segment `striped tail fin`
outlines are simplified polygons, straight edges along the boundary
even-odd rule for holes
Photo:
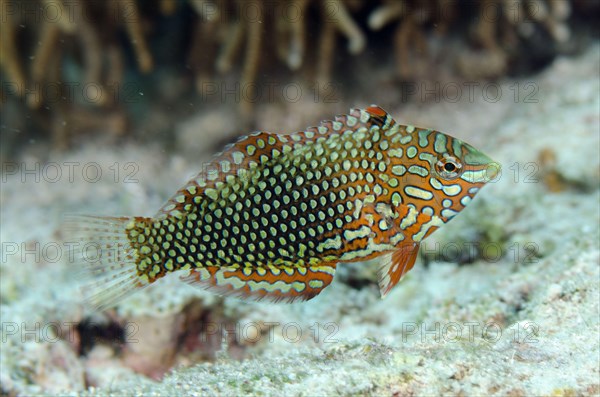
[[[127,296],[145,287],[151,283],[146,277],[138,271],[139,254],[136,241],[131,240],[127,231],[141,222],[148,222],[152,218],[114,217],[108,217],[77,215],[67,217],[65,228],[68,237],[68,241],[73,247],[70,257],[78,268],[75,273],[81,283],[84,296],[87,304],[96,310],[103,310],[115,305]]]

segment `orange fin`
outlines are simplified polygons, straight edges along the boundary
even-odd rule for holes
[[[328,263],[323,265],[304,267],[275,266],[261,267],[207,267],[194,269],[180,278],[191,285],[200,287],[223,296],[231,296],[247,300],[291,303],[295,301],[304,301],[312,299],[331,283],[335,272],[336,264]]]
[[[382,300],[408,271],[412,269],[418,255],[419,247],[419,243],[402,243],[399,249],[383,257],[383,262],[379,270],[379,284]]]

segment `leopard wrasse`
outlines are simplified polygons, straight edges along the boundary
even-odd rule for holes
[[[383,109],[374,105],[364,109],[352,109],[349,113],[294,134],[258,132],[243,137],[217,154],[206,168],[182,188],[152,217],[77,217],[74,229],[82,242],[95,243],[101,248],[99,259],[82,263],[90,278],[84,289],[88,302],[98,310],[112,306],[132,292],[143,288],[174,272],[186,282],[227,296],[276,302],[309,301],[332,282],[338,263],[379,259],[379,291],[383,298],[414,265],[421,242],[465,208],[483,185],[494,178],[499,170],[499,165],[469,144],[438,131],[399,124]]]

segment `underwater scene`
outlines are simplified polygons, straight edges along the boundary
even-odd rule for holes
[[[600,396],[600,0],[0,0],[0,396],[43,396]]]

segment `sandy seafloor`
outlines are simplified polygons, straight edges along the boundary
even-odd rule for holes
[[[130,298],[108,313],[96,315],[84,308],[64,250],[56,260],[56,246],[64,247],[60,221],[65,212],[117,215],[152,215],[209,157],[208,151],[193,156],[194,148],[221,139],[218,123],[228,121],[224,115],[209,115],[183,121],[177,132],[179,152],[167,153],[159,145],[108,147],[90,144],[69,153],[50,154],[50,160],[66,167],[64,162],[99,163],[105,175],[92,184],[75,171],[73,182],[64,176],[53,182],[4,173],[1,192],[1,311],[2,331],[0,380],[3,395],[61,394],[122,395],[418,395],[600,395],[599,247],[600,117],[599,48],[595,47],[579,58],[560,58],[539,75],[517,81],[503,80],[503,95],[497,103],[463,95],[460,101],[386,107],[399,122],[435,128],[470,142],[503,165],[503,176],[483,189],[465,211],[430,238],[414,269],[384,301],[378,297],[374,263],[340,266],[333,284],[314,300],[304,304],[278,305],[223,299],[183,284],[175,276]],[[314,124],[323,116],[379,101],[374,97],[350,104],[291,103],[260,108],[266,129],[288,131]],[[515,101],[513,84],[537,86],[534,103],[524,99],[531,90],[522,90]],[[137,183],[124,183],[127,162],[135,162]],[[22,159],[31,165],[40,159],[33,150]],[[217,329],[235,330],[229,338],[221,338]],[[108,168],[115,163],[122,170],[118,177]],[[39,255],[22,255],[39,247]],[[458,256],[472,263],[457,265]],[[125,339],[126,343],[114,343],[115,335]]]

